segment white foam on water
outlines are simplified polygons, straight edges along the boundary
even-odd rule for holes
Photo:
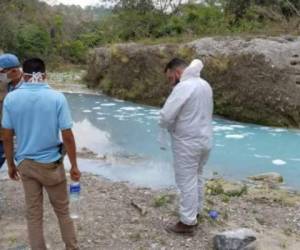
[[[273,131],[279,133],[288,131],[286,129],[278,128],[274,129],[273,130]]]
[[[235,129],[229,126],[222,126],[216,125],[218,126],[214,126],[213,130],[214,132],[223,131],[232,131]]]
[[[128,116],[130,117],[138,117],[145,116],[145,114],[143,113],[133,113]]]
[[[100,110],[102,108],[100,107],[94,107],[91,109],[96,110]]]
[[[103,117],[98,117],[95,119],[100,120],[105,120],[107,118]]]
[[[149,114],[154,115],[159,115],[160,113],[160,111],[158,110],[154,111],[150,111]]]
[[[226,138],[231,139],[244,139],[245,137],[245,135],[241,134],[229,134],[225,136]]]
[[[264,155],[254,154],[254,157],[257,158],[266,159],[270,159],[271,157],[272,156]]]
[[[215,144],[216,147],[225,147],[225,145],[221,144]]]
[[[114,118],[120,119],[124,119],[124,115],[113,115]]]
[[[115,106],[117,104],[113,103],[105,103],[101,104],[101,106]]]
[[[256,151],[256,148],[252,147],[247,148],[252,151]]]
[[[159,118],[159,116],[147,116],[146,119],[153,120],[158,120]]]
[[[277,166],[281,165],[285,165],[288,164],[284,161],[280,159],[276,159],[271,162],[275,165],[279,165]]]
[[[231,128],[246,128],[246,126],[240,125],[230,125]]]
[[[261,127],[258,129],[263,130],[272,130],[272,128],[270,127]]]
[[[81,112],[86,113],[91,113],[93,111],[89,110],[84,110]]]
[[[128,111],[134,111],[138,109],[135,107],[123,107],[118,110],[120,110],[125,111],[123,110]]]
[[[100,102],[98,101],[96,101],[95,104],[100,104]]]
[[[96,113],[99,115],[105,115],[105,113],[99,112]]]

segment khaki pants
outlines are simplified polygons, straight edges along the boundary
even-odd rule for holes
[[[49,197],[50,202],[55,212],[59,222],[62,238],[65,244],[67,250],[75,250],[79,249],[77,243],[73,222],[69,213],[69,202],[67,190],[67,184],[65,171],[62,163],[56,163],[44,164],[29,160],[23,160],[19,167],[19,171],[22,181],[25,193],[26,213],[29,239],[32,250],[47,250],[43,233],[43,187],[44,187]]]

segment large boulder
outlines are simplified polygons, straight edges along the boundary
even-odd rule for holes
[[[244,228],[240,228],[240,229],[219,233],[214,236],[213,241],[214,250],[253,250],[257,249],[256,242],[256,233],[253,231],[249,229]]]
[[[166,82],[163,70],[166,63],[175,56],[181,57],[187,60],[198,58],[204,60],[205,66],[201,76],[209,81],[214,89],[215,107],[215,113],[235,120],[270,125],[292,127],[300,127],[300,38],[287,37],[277,38],[255,38],[251,39],[233,38],[205,38],[184,44],[157,45],[121,44],[96,49],[91,53],[87,78],[89,87],[100,89],[106,94],[124,99],[151,105],[162,105],[170,90]]]

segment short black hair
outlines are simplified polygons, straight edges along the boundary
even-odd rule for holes
[[[167,70],[173,70],[179,67],[187,67],[187,65],[186,61],[182,60],[184,59],[177,58],[173,58],[172,60],[168,62],[164,70],[164,71],[166,74]]]
[[[45,64],[43,60],[39,58],[30,58],[32,59],[25,60],[23,64],[23,71],[24,73],[33,74],[34,72],[36,73],[38,72],[45,73],[46,69],[46,68]]]

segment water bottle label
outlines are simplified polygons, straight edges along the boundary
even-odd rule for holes
[[[78,184],[74,185],[70,184],[70,193],[79,193],[80,191],[80,185]]]

